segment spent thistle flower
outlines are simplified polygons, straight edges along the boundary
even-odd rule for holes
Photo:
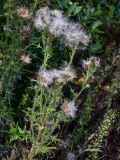
[[[76,76],[73,70],[70,66],[66,66],[68,67],[65,67],[61,69],[58,70],[56,69],[51,70],[50,73],[51,77],[54,77],[52,78],[58,81],[56,82],[63,83],[66,79],[68,81],[72,81]]]
[[[47,29],[49,25],[51,22],[50,9],[48,7],[44,7],[40,9],[39,9],[36,14],[34,21],[34,24],[36,28],[41,29]]]
[[[73,47],[74,46],[79,46],[83,45],[86,46],[89,42],[89,38],[83,30],[81,26],[77,24],[72,22],[65,16],[64,16],[62,11],[58,10],[51,10],[47,7],[44,7],[37,11],[34,21],[34,24],[36,28],[41,29],[47,29],[52,35],[57,36],[61,36],[62,39],[64,39],[65,45]]]
[[[72,23],[73,22],[69,22],[69,26],[66,31],[65,33],[66,45],[71,46],[77,46],[82,45],[86,46],[89,42],[89,38],[81,28],[80,25]]]
[[[22,55],[21,55],[20,59],[23,63],[30,64],[31,63],[31,59],[29,55],[24,55],[26,54]]]
[[[29,17],[29,13],[27,9],[24,7],[20,8],[19,9],[18,7],[17,12],[18,17],[27,18]]]
[[[54,80],[55,79],[59,79],[61,77],[61,73],[60,70],[54,69],[50,71],[50,73]]]
[[[75,102],[73,101],[69,101],[66,99],[64,99],[64,101],[61,107],[62,111],[68,116],[69,116],[73,118],[75,118],[77,109],[76,105],[75,107]]]
[[[84,70],[88,69],[90,65],[94,65],[94,71],[95,73],[96,69],[100,67],[100,58],[95,56],[92,56],[92,57],[86,60],[83,60],[82,65],[84,69]]]
[[[75,77],[76,79],[76,76],[73,70],[70,66],[68,66],[66,67],[61,70],[60,71],[62,77],[68,81],[72,81]]]
[[[62,17],[58,18],[60,17],[55,18],[57,17],[54,17],[51,22],[48,29],[51,34],[57,37],[62,36],[64,36],[64,32],[67,30],[68,24],[66,19]]]
[[[53,77],[52,77],[50,72],[44,69],[40,69],[38,73],[37,72],[37,76],[38,84],[41,86],[48,87],[53,81]]]

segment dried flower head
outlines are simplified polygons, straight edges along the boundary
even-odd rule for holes
[[[65,80],[70,81],[72,81],[76,76],[73,70],[70,66],[68,66],[59,70],[55,69],[54,69],[50,71],[49,72],[51,76],[52,77],[54,77],[52,78],[56,80],[60,83],[63,83]]]
[[[22,55],[20,58],[20,59],[23,63],[30,64],[31,63],[31,59],[29,55]]]
[[[51,34],[57,37],[62,36],[64,37],[64,35],[67,29],[69,24],[67,23],[67,19],[66,19],[62,17],[61,18],[57,17],[56,19],[56,17],[52,19],[51,24],[50,24],[48,29]]]
[[[62,11],[58,10],[51,10],[47,7],[44,7],[37,11],[34,21],[34,24],[36,28],[41,29],[47,29],[52,35],[57,36],[61,36],[65,43],[65,45],[72,46],[79,46],[83,45],[86,46],[89,42],[89,38],[83,30],[81,26],[75,23],[71,22],[70,21],[66,16],[64,16]]]
[[[61,72],[61,76],[65,79],[69,81],[72,81],[75,77],[76,79],[76,76],[73,70],[70,66],[68,66],[64,68],[59,72]]]
[[[61,73],[60,70],[54,69],[50,71],[50,73],[54,80],[55,79],[59,79],[61,77]]]
[[[17,11],[17,15],[20,17],[24,18],[28,18],[29,17],[29,13],[27,9],[24,7],[20,8],[18,8]]]
[[[100,58],[98,57],[92,56],[92,57],[86,60],[83,60],[83,64],[82,62],[83,67],[85,70],[89,68],[88,67],[92,64],[94,65],[94,73],[99,66],[100,68]]]
[[[100,67],[100,58],[95,56],[92,56],[90,59],[91,62],[95,64],[96,67]]]
[[[34,24],[36,28],[41,29],[46,29],[50,26],[49,25],[51,22],[50,9],[48,7],[44,7],[40,9],[37,11],[34,21]]]
[[[37,76],[38,84],[41,86],[48,87],[53,81],[53,77],[52,77],[50,72],[44,69],[40,69],[38,73],[37,72]]]
[[[69,116],[73,118],[75,118],[77,109],[76,105],[75,107],[75,102],[73,101],[69,101],[66,99],[64,99],[64,101],[61,107],[62,111],[68,116]]]
[[[84,45],[84,46],[88,45],[89,41],[89,38],[81,28],[80,25],[72,23],[73,22],[69,22],[69,26],[66,31],[65,34],[66,41],[66,45],[71,46],[77,46]]]

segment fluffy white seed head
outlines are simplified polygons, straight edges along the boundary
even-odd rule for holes
[[[71,22],[70,21],[66,16],[64,16],[62,11],[58,10],[51,10],[47,7],[42,7],[36,14],[36,16],[34,20],[34,24],[36,28],[41,29],[47,29],[52,35],[57,36],[61,36],[62,40],[64,41],[65,45],[73,47],[74,46],[79,46],[84,45],[84,46],[88,45],[89,41],[89,38],[83,30],[81,26],[75,23]]]
[[[65,67],[59,70],[55,69],[51,70],[50,73],[50,74],[53,78],[54,79],[58,81],[56,82],[63,83],[66,79],[68,81],[72,81],[76,76],[73,70],[70,66],[66,66],[68,67]]]
[[[21,55],[20,59],[23,63],[30,64],[31,63],[31,59],[29,55],[24,55],[26,54],[22,55]]]
[[[17,11],[17,15],[20,17],[24,18],[28,18],[29,17],[29,13],[27,9],[24,7],[20,7],[22,8],[18,8]]]
[[[55,36],[58,36],[63,35],[66,28],[68,24],[67,20],[68,19],[64,17],[62,11],[57,10],[53,10],[52,12],[51,10],[51,14],[52,18],[51,16],[51,22],[49,26],[49,32]]]
[[[53,18],[49,27],[49,31],[52,35],[57,36],[64,36],[65,33],[69,25],[66,18],[63,17],[59,18],[60,17],[56,18],[57,17]]]
[[[77,107],[75,106],[75,102],[73,101],[69,101],[66,99],[64,99],[64,101],[61,107],[62,111],[68,116],[72,117],[73,118],[77,117],[76,116]]]
[[[68,81],[72,81],[76,76],[73,70],[70,66],[68,66],[64,68],[59,70],[56,69],[50,70],[49,71],[44,69],[40,69],[38,73],[37,72],[37,76],[38,84],[42,86],[47,87],[55,80],[60,83],[62,83],[67,80]]]
[[[66,43],[66,45],[71,46],[75,46],[82,45],[86,46],[89,42],[89,38],[81,28],[78,24],[75,24],[70,22],[69,25],[69,26],[65,33]]]
[[[47,29],[49,25],[51,22],[50,9],[48,7],[44,7],[40,9],[39,9],[36,14],[34,21],[34,24],[36,28],[41,29]]]
[[[51,75],[49,71],[42,69],[41,68],[37,74],[38,85],[39,84],[41,86],[48,87],[53,81],[53,77]]]
[[[73,70],[70,66],[68,66],[64,68],[59,72],[61,72],[61,76],[65,79],[69,81],[72,81],[75,77],[76,79],[76,76]]]
[[[50,71],[50,73],[53,78],[53,79],[57,79],[61,77],[61,75],[60,70],[54,69]]]
[[[100,67],[100,58],[95,56],[92,56],[92,57],[86,60],[83,60],[82,65],[85,70],[89,68],[88,67],[92,64],[93,64],[95,69],[94,70],[95,73],[96,69]]]

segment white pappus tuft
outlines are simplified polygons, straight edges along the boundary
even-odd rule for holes
[[[61,17],[59,18],[60,17],[56,18],[58,17],[54,17],[51,22],[50,26],[49,27],[49,31],[52,35],[57,36],[64,36],[66,29],[67,31],[68,24],[66,19]]]
[[[79,46],[83,45],[86,46],[89,42],[89,38],[83,30],[81,26],[78,24],[72,22],[65,16],[64,16],[62,11],[58,10],[51,10],[47,7],[44,7],[37,11],[34,21],[34,24],[36,28],[41,29],[47,29],[52,35],[57,36],[61,36],[62,40],[64,40],[65,45],[73,47],[74,46]]]
[[[29,55],[22,54],[24,55],[21,55],[20,59],[23,63],[30,64],[31,63],[31,59]]]
[[[45,69],[40,69],[38,73],[37,72],[37,76],[38,84],[42,86],[47,87],[55,80],[60,83],[62,83],[67,80],[68,81],[72,81],[76,76],[73,70],[70,66],[68,66],[64,68],[59,70],[56,69],[50,70],[49,71]]]
[[[47,29],[49,25],[51,22],[50,9],[48,7],[44,7],[39,10],[37,12],[34,20],[34,24],[36,28],[41,29]]]
[[[50,71],[51,75],[54,79],[57,79],[61,77],[61,75],[60,70],[54,69]]]
[[[64,68],[59,72],[61,72],[61,76],[65,79],[69,81],[72,81],[75,77],[76,79],[76,76],[73,70],[70,66],[68,66]]]
[[[50,73],[50,72],[44,69],[40,69],[38,73],[37,72],[37,76],[38,84],[41,86],[47,87],[53,82],[53,78]]]
[[[29,17],[29,14],[28,9],[24,8],[26,7],[20,7],[22,8],[18,8],[16,12],[17,12],[17,15],[18,17],[27,18]]]
[[[94,71],[95,73],[96,69],[100,67],[100,58],[95,56],[92,56],[92,57],[86,60],[84,60],[82,61],[82,65],[85,70],[89,68],[88,67],[92,64],[94,65]]]
[[[70,66],[68,66],[59,70],[54,69],[54,70],[51,71],[51,75],[53,75],[54,79],[56,79],[59,83],[63,83],[65,80],[70,81],[72,81],[75,77],[76,79],[76,76],[73,70]]]
[[[77,106],[75,106],[75,102],[73,101],[69,101],[68,99],[64,99],[64,101],[61,107],[62,110],[66,115],[71,117],[74,118],[76,117]]]
[[[70,46],[74,46],[75,44],[75,46],[82,45],[86,46],[89,42],[89,38],[81,28],[79,24],[75,24],[71,22],[69,22],[69,26],[66,31],[65,34],[66,41],[66,45]]]

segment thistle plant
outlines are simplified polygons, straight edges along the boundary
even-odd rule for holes
[[[112,22],[115,26],[115,21],[113,21],[113,15],[116,15],[120,12],[112,5],[108,6],[114,2],[107,3],[98,2],[98,8],[95,3],[86,1],[81,3],[67,0],[62,1],[58,0],[53,2],[44,0],[23,1],[13,0],[1,0],[0,6],[1,8],[0,18],[2,22],[0,25],[1,32],[0,53],[0,126],[0,159],[8,159],[12,160],[16,159],[31,160],[36,159],[40,160],[55,159],[61,159],[74,160],[80,157],[87,152],[86,156],[90,159],[99,159],[97,154],[106,136],[109,132],[116,116],[116,107],[111,108],[113,104],[113,96],[118,94],[119,74],[119,61],[114,60],[116,56],[118,60],[117,52],[114,57],[115,46],[113,49],[110,59],[106,58],[109,54],[107,51],[103,57],[102,50],[108,42],[105,37],[109,33],[104,31],[104,27],[109,30]],[[104,78],[108,77],[108,72],[114,69],[114,73],[110,74],[110,82],[104,84]],[[94,115],[98,110],[103,113],[93,121]],[[94,128],[98,128],[98,132],[93,133],[94,137],[88,135],[95,131]],[[100,18],[104,9],[106,19]],[[93,40],[87,50],[83,50],[88,46],[91,38],[90,34]],[[114,29],[114,39],[119,34]],[[108,62],[113,66],[107,70]],[[89,124],[94,121],[94,125],[89,127]],[[100,103],[97,103],[96,96]],[[102,57],[93,56],[94,54]],[[103,74],[99,74],[100,70]],[[102,46],[105,41],[106,44]],[[88,31],[89,35],[85,32]],[[104,56],[107,60],[104,60]],[[103,97],[101,100],[101,94]]]

